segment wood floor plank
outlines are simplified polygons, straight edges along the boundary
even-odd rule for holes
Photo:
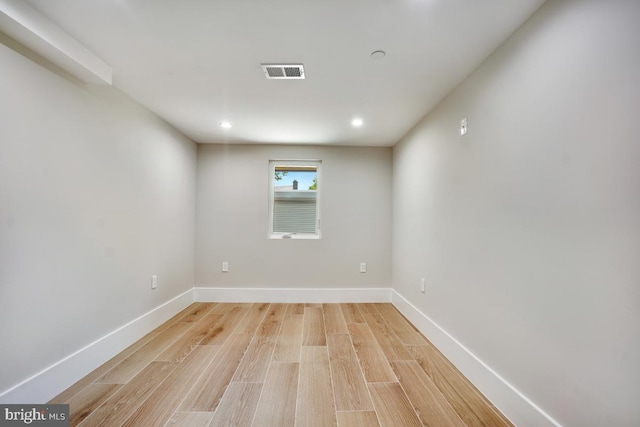
[[[205,427],[209,426],[214,414],[211,412],[176,412],[172,417],[166,424],[167,427]]]
[[[119,364],[95,381],[97,383],[111,383],[124,384],[129,381],[183,334],[193,324],[185,322],[176,322],[141,348],[133,353]]]
[[[212,327],[200,343],[200,345],[222,345],[226,340],[234,331],[241,320],[249,311],[249,307],[232,307],[230,311],[217,322]]]
[[[163,332],[171,326],[187,316],[194,310],[194,306],[200,303],[193,303],[182,310],[155,329],[155,331],[159,333]]]
[[[232,303],[217,303],[210,311],[211,313],[215,313],[225,315],[231,311],[235,306],[236,308],[236,304]]]
[[[123,386],[119,384],[90,384],[66,402],[70,407],[69,421],[71,426],[75,426],[79,424],[108,399],[114,393]]]
[[[186,313],[184,317],[183,317],[178,321],[187,322],[196,322],[206,315],[215,305],[215,303],[205,303],[202,302],[198,303],[194,303],[190,306],[191,310]]]
[[[392,363],[392,367],[398,378],[400,383],[425,427],[431,427],[450,426],[453,427],[466,427],[466,425],[458,415],[440,391],[418,364],[416,361],[398,361]]]
[[[302,344],[303,320],[303,314],[288,314],[287,310],[280,332],[273,355],[273,360],[280,362],[300,362],[300,352]]]
[[[348,334],[329,334],[327,337],[329,358],[334,391],[335,402],[337,411],[373,410],[373,406],[369,394],[360,366]]]
[[[298,387],[299,367],[299,363],[286,363],[273,362],[270,366],[267,376],[265,380],[262,393],[255,414],[253,425],[257,427],[291,427],[295,425],[296,400]]]
[[[337,304],[323,304],[322,308],[323,308],[325,322],[326,334],[347,334],[348,332],[345,320],[339,305]]]
[[[338,427],[374,427],[379,426],[378,418],[375,411],[338,411],[337,414],[337,421]]]
[[[304,346],[301,350],[301,362],[310,363],[318,362],[319,363],[328,363],[328,351],[326,346]]]
[[[81,426],[109,426],[120,425],[146,400],[148,396],[176,367],[178,363],[162,362],[152,362],[130,381],[121,387],[114,393],[98,408],[93,411],[81,424]]]
[[[377,342],[369,326],[365,323],[350,323],[348,327],[352,342],[362,370],[365,378],[367,382],[396,382],[397,380],[389,363]]]
[[[252,334],[232,334],[222,346],[217,354],[216,359],[202,374],[198,380],[197,380],[179,408],[182,411],[209,412],[215,411],[226,388],[234,374],[252,338]]]
[[[421,426],[421,423],[410,402],[399,383],[372,383],[368,385],[375,408],[381,427],[412,427]]]
[[[282,322],[288,305],[281,303],[274,303],[270,305],[264,320],[262,322]]]
[[[252,305],[249,309],[248,313],[239,321],[234,333],[241,334],[252,334],[256,332],[257,327],[263,320],[268,311],[270,304],[268,303],[257,303]]]
[[[232,379],[233,382],[263,382],[266,375],[276,342],[280,323],[262,323],[260,330],[252,340],[245,354]]]
[[[213,420],[210,425],[213,427],[234,426],[250,426],[253,420],[255,412],[262,389],[262,383],[230,383],[221,401],[214,414]]]
[[[501,414],[497,413],[486,398],[445,358],[431,345],[424,345],[420,346],[409,346],[408,349],[416,361],[434,383],[466,425],[470,427],[483,426],[512,426]]]
[[[376,304],[376,308],[381,316],[389,325],[401,342],[407,345],[424,345],[429,343],[423,335],[418,332],[412,324],[408,322],[392,304],[388,303],[384,303],[382,304]]]
[[[101,377],[136,351],[141,348],[158,335],[158,333],[154,330],[128,347],[120,353],[116,355],[99,367],[81,379],[52,399],[49,403],[58,404],[67,403],[72,397],[97,379]]]
[[[225,314],[213,310],[215,305],[210,306],[205,310],[206,307],[200,307],[199,313],[205,313],[199,316],[198,320],[193,322],[191,327],[177,340],[173,343],[161,354],[154,360],[159,361],[181,362],[195,347],[201,343],[218,321],[220,321]],[[193,316],[192,312],[189,316]]]
[[[255,331],[255,336],[276,338],[279,336],[282,324],[282,320],[277,320],[264,318],[266,319],[259,325]]]
[[[303,346],[326,346],[326,336],[325,332],[323,312],[321,307],[305,307],[303,331]]]
[[[374,307],[377,304],[361,304],[361,311],[366,322],[369,326],[382,350],[389,361],[398,360],[413,360],[406,348],[383,318]]]
[[[319,426],[328,427],[337,425],[334,399],[331,381],[329,361],[326,347],[318,346],[303,346],[301,354],[298,395],[296,414],[296,425],[305,426]]]
[[[219,346],[198,346],[192,352],[149,396],[145,402],[135,411],[123,425],[127,427],[140,426],[162,426],[168,421],[181,403],[193,385],[213,360],[220,348]]]
[[[364,320],[358,308],[358,304],[348,303],[341,303],[340,307],[344,317],[347,324],[354,323],[364,323]]]
[[[292,304],[287,304],[287,309],[286,314],[300,314],[300,315],[304,314],[304,309],[305,305],[302,303],[290,303]]]

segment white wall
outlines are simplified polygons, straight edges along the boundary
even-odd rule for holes
[[[149,112],[113,88],[85,87],[72,79],[51,72],[0,43],[0,348],[0,393],[193,286],[195,210],[196,145]],[[150,288],[151,274],[159,275],[159,287],[154,292]]]
[[[391,287],[391,234],[391,148],[368,148],[258,145],[200,145],[198,155],[197,227],[196,244],[196,285],[201,286],[226,287],[279,287],[324,288],[347,287]],[[269,159],[317,159],[322,161],[322,174],[319,186],[321,201],[321,240],[276,240],[267,238],[268,227]],[[359,272],[359,262],[368,262],[368,272],[363,274]],[[228,261],[230,272],[221,273],[221,261]]]
[[[394,148],[393,287],[561,424],[568,426],[632,426],[640,420],[640,378],[640,136],[638,129],[640,102],[640,2],[619,0],[548,1],[529,21]],[[458,125],[463,117],[469,118],[469,135],[460,138]],[[427,294],[419,293],[419,277],[427,277]]]

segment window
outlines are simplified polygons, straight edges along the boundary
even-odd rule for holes
[[[269,234],[270,238],[320,238],[320,233],[319,185],[321,161],[289,160],[275,161],[271,160],[269,170],[270,175]]]

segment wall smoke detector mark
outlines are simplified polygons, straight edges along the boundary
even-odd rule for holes
[[[261,64],[262,69],[264,74],[267,79],[305,79],[305,75],[304,71],[303,64]]]

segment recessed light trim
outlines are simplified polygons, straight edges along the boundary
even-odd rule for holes
[[[220,123],[220,127],[225,128],[223,129],[228,129],[232,128],[232,124],[228,121],[223,121]]]
[[[363,119],[359,118],[354,118],[351,122],[352,126],[355,127],[360,127],[364,125]]]
[[[377,51],[373,51],[370,55],[371,59],[377,61],[381,60],[385,58],[386,54],[384,51],[380,50],[375,50]]]

